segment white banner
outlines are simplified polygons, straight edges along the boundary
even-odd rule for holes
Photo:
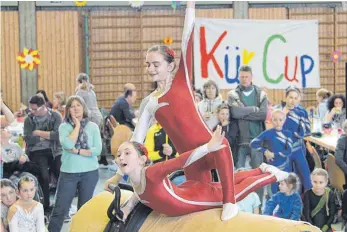
[[[200,88],[209,79],[215,80],[221,89],[228,89],[235,88],[239,83],[239,67],[243,65],[247,65],[251,67],[253,71],[253,83],[260,87],[266,87],[270,89],[283,89],[291,85],[295,85],[300,88],[320,88],[319,63],[318,26],[318,20],[245,20],[223,19],[208,19],[196,18],[195,22],[194,39],[194,71],[195,87]]]

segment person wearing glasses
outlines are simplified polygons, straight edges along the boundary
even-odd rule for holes
[[[44,195],[44,207],[46,211],[50,207],[49,198],[49,172],[48,170],[53,160],[53,154],[55,149],[59,149],[59,134],[58,130],[62,120],[60,113],[52,110],[46,106],[43,98],[35,94],[29,101],[29,109],[30,111],[24,122],[24,139],[26,143],[26,152],[28,155],[30,160],[34,162],[39,166],[42,178],[41,177],[40,184],[42,187]]]

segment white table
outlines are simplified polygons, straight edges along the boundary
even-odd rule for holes
[[[324,134],[323,137],[319,138],[311,136],[305,137],[305,140],[318,145],[332,151],[335,151],[337,145],[337,141],[340,135],[332,134],[328,135]]]

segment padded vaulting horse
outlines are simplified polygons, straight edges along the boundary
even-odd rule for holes
[[[176,232],[206,231],[213,232],[247,231],[254,232],[300,232],[304,231],[317,232],[321,232],[318,228],[304,222],[287,220],[274,217],[250,214],[241,212],[236,216],[230,220],[222,222],[220,218],[221,209],[219,208],[194,213],[179,217],[168,217],[151,210],[140,203],[136,207],[129,216],[125,224],[117,220],[111,219],[111,221],[115,222],[111,230],[106,230],[110,223],[109,213],[110,215],[109,207],[113,201],[113,205],[118,204],[114,208],[118,207],[133,194],[130,190],[121,189],[118,193],[117,197],[108,192],[103,192],[97,195],[84,205],[72,219],[72,223],[70,228],[70,232],[136,232],[161,232],[165,231]],[[115,203],[119,196],[121,201]],[[115,213],[111,212],[114,218]]]

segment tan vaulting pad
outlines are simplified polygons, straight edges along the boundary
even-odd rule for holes
[[[179,217],[169,217],[153,212],[147,218],[140,230],[140,232],[161,232],[165,231],[176,232],[188,232],[197,231],[220,232],[224,231],[241,232],[302,232],[321,232],[318,228],[302,222],[291,221],[273,217],[258,215],[254,215],[246,213],[240,213],[234,218],[225,222],[220,221],[221,209],[213,209]],[[107,192],[102,192],[85,204],[73,218],[70,232],[103,232],[109,220],[106,213],[109,206],[114,196]],[[122,202],[131,196],[131,192],[122,190]]]
[[[319,229],[309,224],[272,217],[259,215],[255,215],[247,213],[240,213],[235,217],[225,222],[220,221],[221,209],[213,209],[206,211],[195,213],[181,217],[169,217],[153,212],[149,215],[141,228],[140,232],[160,232],[164,231],[177,232],[205,231],[212,232],[219,232],[223,231],[228,232],[305,232],[303,231],[312,232],[320,232]]]
[[[107,213],[108,208],[115,196],[108,192],[104,191],[94,197],[89,201],[72,217],[72,221],[70,229],[70,232],[103,232],[109,220]],[[121,202],[123,202],[129,198],[133,194],[130,191],[122,190],[122,195]]]

